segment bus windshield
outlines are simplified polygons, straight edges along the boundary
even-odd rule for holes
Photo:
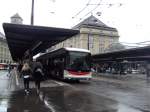
[[[71,51],[73,52],[69,52],[69,60],[67,66],[68,64],[67,68],[68,70],[79,71],[90,71],[90,53],[81,52],[77,52],[73,51],[75,52]]]

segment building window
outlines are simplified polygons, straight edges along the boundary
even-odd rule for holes
[[[89,49],[93,48],[94,40],[93,35],[89,34],[88,39],[88,47]]]

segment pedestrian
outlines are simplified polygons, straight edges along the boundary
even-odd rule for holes
[[[9,76],[8,75],[9,79],[9,84],[8,88],[11,89],[12,89],[12,86],[15,78],[14,71],[15,70],[11,70]]]
[[[21,78],[21,71],[23,66],[22,62],[19,62],[18,66],[17,67],[19,77]]]
[[[43,79],[44,75],[43,71],[43,67],[41,63],[39,62],[35,62],[33,66],[34,66],[33,69],[33,76],[35,83],[36,91],[38,95],[40,92],[40,84]]]
[[[7,76],[10,77],[11,73],[10,75],[12,68],[10,63],[8,66],[8,72]]]
[[[150,76],[150,61],[147,61],[146,71],[147,71],[146,73],[147,75],[148,80]]]
[[[24,88],[26,93],[28,94],[29,92],[29,83],[32,72],[30,67],[28,63],[24,63],[24,64],[21,71],[21,76],[23,77],[24,83]]]

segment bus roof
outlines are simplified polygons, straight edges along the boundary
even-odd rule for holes
[[[51,56],[55,56],[59,54],[61,54],[67,51],[72,51],[83,52],[90,53],[90,51],[86,49],[77,48],[73,48],[65,47],[64,48],[60,48],[60,49],[53,50],[49,52],[44,53],[40,55],[35,58],[36,59],[46,58]]]
[[[82,52],[86,52],[90,53],[90,51],[86,49],[79,48],[75,48],[65,47],[64,49],[68,50],[69,51],[77,51]]]

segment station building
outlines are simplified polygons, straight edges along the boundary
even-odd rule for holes
[[[63,47],[71,47],[82,48],[90,50],[92,54],[96,54],[105,53],[106,49],[112,44],[114,43],[118,43],[119,39],[119,37],[118,32],[116,28],[113,28],[108,26],[98,19],[92,15],[91,16],[87,18],[78,24],[73,27],[73,29],[76,29],[80,31],[81,32],[77,35],[72,37],[54,46],[53,49],[57,49]]]
[[[8,47],[7,42],[4,35],[0,32],[0,63],[12,63],[13,62],[11,57],[10,52]]]
[[[12,63],[13,62],[9,49],[7,42],[7,41],[4,35],[0,32],[0,63]],[[18,13],[17,13],[11,17],[11,23],[16,24],[22,24],[23,19],[20,17]]]

